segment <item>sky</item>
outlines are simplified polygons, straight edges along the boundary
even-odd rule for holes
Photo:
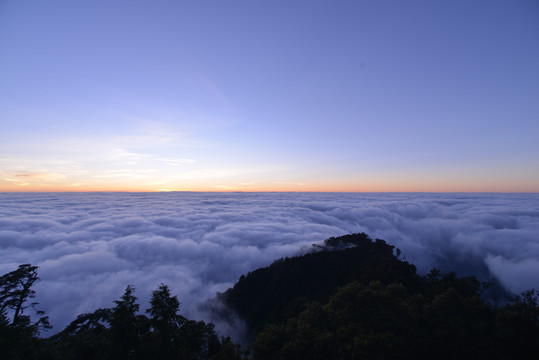
[[[444,272],[455,271],[460,275],[475,275],[483,281],[496,280],[509,291],[517,293],[532,288],[539,289],[539,194],[401,193],[209,192],[99,193],[3,193],[0,201],[0,275],[13,271],[21,264],[28,263],[38,266],[40,281],[35,285],[37,308],[45,311],[54,327],[47,335],[59,332],[80,314],[114,306],[128,284],[134,285],[142,313],[148,308],[151,292],[161,283],[166,283],[181,302],[180,313],[188,318],[215,322],[223,335],[230,335],[241,327],[212,318],[201,305],[232,286],[241,276],[260,267],[267,266],[279,258],[301,254],[332,236],[364,232],[372,238],[380,238],[402,250],[402,255],[424,275],[434,266]]]
[[[320,191],[539,192],[539,4],[538,0],[282,1],[131,1],[1,0],[0,11],[0,191]]]

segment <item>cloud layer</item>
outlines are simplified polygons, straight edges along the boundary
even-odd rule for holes
[[[204,318],[197,308],[200,303],[232,285],[242,274],[268,264],[280,257],[293,255],[332,236],[361,232],[380,238],[402,249],[404,255],[424,273],[434,266],[464,274],[476,274],[483,277],[494,276],[510,290],[516,292],[539,285],[539,194],[460,194],[262,193],[0,193],[0,274],[12,271],[21,263],[31,263],[39,266],[41,281],[36,287],[36,299],[51,318],[55,331],[59,331],[79,314],[112,305],[112,301],[119,298],[128,284],[135,285],[142,310],[147,307],[149,295],[160,283],[167,283],[181,301],[183,315],[194,318]]]

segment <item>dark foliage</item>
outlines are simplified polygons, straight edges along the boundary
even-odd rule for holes
[[[110,309],[99,309],[93,313],[81,315],[60,333],[44,341],[47,357],[53,359],[170,359],[222,359],[225,353],[229,359],[242,359],[239,347],[228,338],[219,338],[213,329],[213,325],[187,319],[179,314],[180,304],[176,296],[172,296],[167,285],[162,284],[152,292],[151,307],[146,311],[150,317],[138,314],[139,307],[134,296],[134,286],[128,286],[120,300],[115,301],[116,306]]]
[[[527,291],[502,307],[494,306],[483,299],[482,295],[489,284],[479,282],[475,277],[459,277],[454,273],[442,274],[435,268],[426,277],[418,277],[415,267],[400,259],[400,250],[393,254],[393,247],[378,239],[373,241],[366,234],[355,234],[327,240],[318,252],[299,257],[277,261],[267,268],[257,270],[240,279],[236,285],[220,297],[251,325],[252,334],[255,339],[252,345],[255,359],[469,359],[522,359],[527,354],[537,354],[539,350],[539,316],[538,297],[535,291]]]
[[[44,316],[43,312],[36,309],[37,302],[28,304],[29,300],[35,297],[35,291],[31,288],[39,279],[37,275],[37,266],[33,266],[29,264],[24,264],[19,266],[17,270],[8,273],[0,277],[0,353],[3,359],[13,359],[28,358],[34,353],[37,346],[37,336],[41,330],[50,328],[48,317]],[[32,309],[38,319],[33,321],[30,315],[25,313],[28,308]]]
[[[254,342],[254,359],[295,359],[299,358],[320,359],[336,358],[345,359],[523,359],[539,351],[539,332],[537,296],[534,292],[528,292],[503,308],[495,309],[481,300],[478,294],[468,295],[449,285],[435,294],[410,293],[403,284],[392,284],[385,286],[378,282],[363,285],[355,282],[347,285],[334,294],[326,304],[310,303],[302,313],[289,319],[284,323],[267,325]]]
[[[33,323],[23,311],[37,304],[26,304],[27,300],[34,297],[34,291],[30,288],[38,280],[37,267],[26,264],[20,266],[17,270],[0,277],[0,347],[2,359],[187,359],[242,359],[242,354],[238,345],[234,344],[230,338],[219,338],[214,330],[213,324],[189,320],[179,314],[180,303],[176,296],[172,296],[167,285],[161,284],[158,289],[152,292],[151,306],[147,311],[151,318],[140,314],[133,286],[128,286],[119,300],[114,301],[115,307],[97,310],[92,313],[80,315],[61,332],[49,338],[43,339],[38,337],[40,329],[49,328],[48,319],[39,311],[35,312],[40,318]]]
[[[539,294],[534,290],[527,291],[501,306],[485,301],[483,295],[488,285],[480,282],[474,277],[459,277],[454,273],[442,274],[436,268],[424,277],[417,276],[414,266],[400,258],[400,251],[380,240],[371,240],[366,234],[355,234],[326,240],[324,246],[315,246],[313,252],[303,256],[278,260],[270,266],[241,277],[234,287],[218,296],[241,316],[251,328],[253,359],[278,359],[521,359],[539,353]],[[38,280],[37,267],[26,264],[0,278],[0,354],[3,359],[242,359],[247,357],[230,338],[217,337],[213,324],[190,320],[179,314],[181,304],[164,283],[152,292],[150,308],[142,315],[132,286],[127,286],[123,294],[113,307],[80,315],[60,333],[45,339],[38,338],[40,330],[48,328],[48,320],[41,311],[35,311],[33,319],[27,312],[38,304],[28,302],[34,297],[33,284]]]
[[[220,300],[236,312],[244,319],[251,330],[251,337],[258,333],[266,323],[279,323],[301,312],[310,301],[325,302],[341,287],[351,282],[366,284],[372,281],[379,281],[383,284],[398,282],[414,289],[421,286],[421,280],[416,274],[415,266],[400,260],[393,253],[394,247],[379,239],[374,241],[362,233],[327,239],[323,247],[317,246],[318,251],[302,256],[278,260],[268,267],[259,269],[241,277],[234,287],[219,296]]]

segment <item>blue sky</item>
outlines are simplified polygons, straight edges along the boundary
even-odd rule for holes
[[[164,1],[3,1],[0,9],[0,191],[73,191],[106,190],[148,191],[171,190],[412,191],[539,191],[539,1],[530,0],[506,1]]]

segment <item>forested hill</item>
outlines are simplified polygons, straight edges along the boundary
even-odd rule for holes
[[[37,266],[25,264],[0,277],[0,358],[5,359],[154,359],[218,360],[233,359],[274,360],[295,359],[518,359],[535,358],[539,351],[539,298],[536,290],[529,290],[501,306],[482,297],[487,284],[481,283],[474,277],[459,277],[454,273],[442,274],[434,268],[427,276],[418,276],[415,266],[400,258],[400,251],[382,240],[372,240],[365,234],[354,234],[329,239],[306,255],[278,260],[268,267],[254,271],[240,278],[233,288],[218,296],[218,305],[226,304],[227,311],[244,319],[250,329],[249,352],[245,352],[228,337],[218,337],[213,324],[188,319],[179,314],[180,302],[164,283],[151,293],[150,307],[143,313],[134,294],[135,288],[128,284],[122,297],[114,301],[113,306],[77,316],[64,330],[48,338],[39,337],[40,332],[50,327],[47,315],[35,308],[33,285],[38,281]]]
[[[434,268],[426,277],[417,276],[415,266],[399,258],[400,251],[382,240],[372,240],[365,234],[355,234],[329,239],[315,252],[300,256],[278,260],[268,267],[256,270],[241,278],[233,287],[217,297],[243,319],[249,328],[252,354],[255,359],[451,359],[521,359],[539,352],[539,310],[537,293],[532,289],[500,307],[491,301],[486,301],[482,295],[488,284],[479,282],[475,277],[459,277],[454,273],[442,274]]]
[[[241,277],[234,287],[219,296],[224,303],[239,314],[246,322],[251,331],[251,336],[259,332],[264,324],[280,322],[304,309],[306,304],[312,301],[325,302],[340,287],[354,281],[365,284],[375,280],[385,284],[396,282],[402,283],[412,289],[417,289],[421,284],[421,279],[417,276],[415,266],[398,259],[394,252],[394,247],[379,239],[374,241],[363,233],[327,239],[322,246],[315,246],[314,252],[301,256],[277,260],[268,267],[259,269]]]

